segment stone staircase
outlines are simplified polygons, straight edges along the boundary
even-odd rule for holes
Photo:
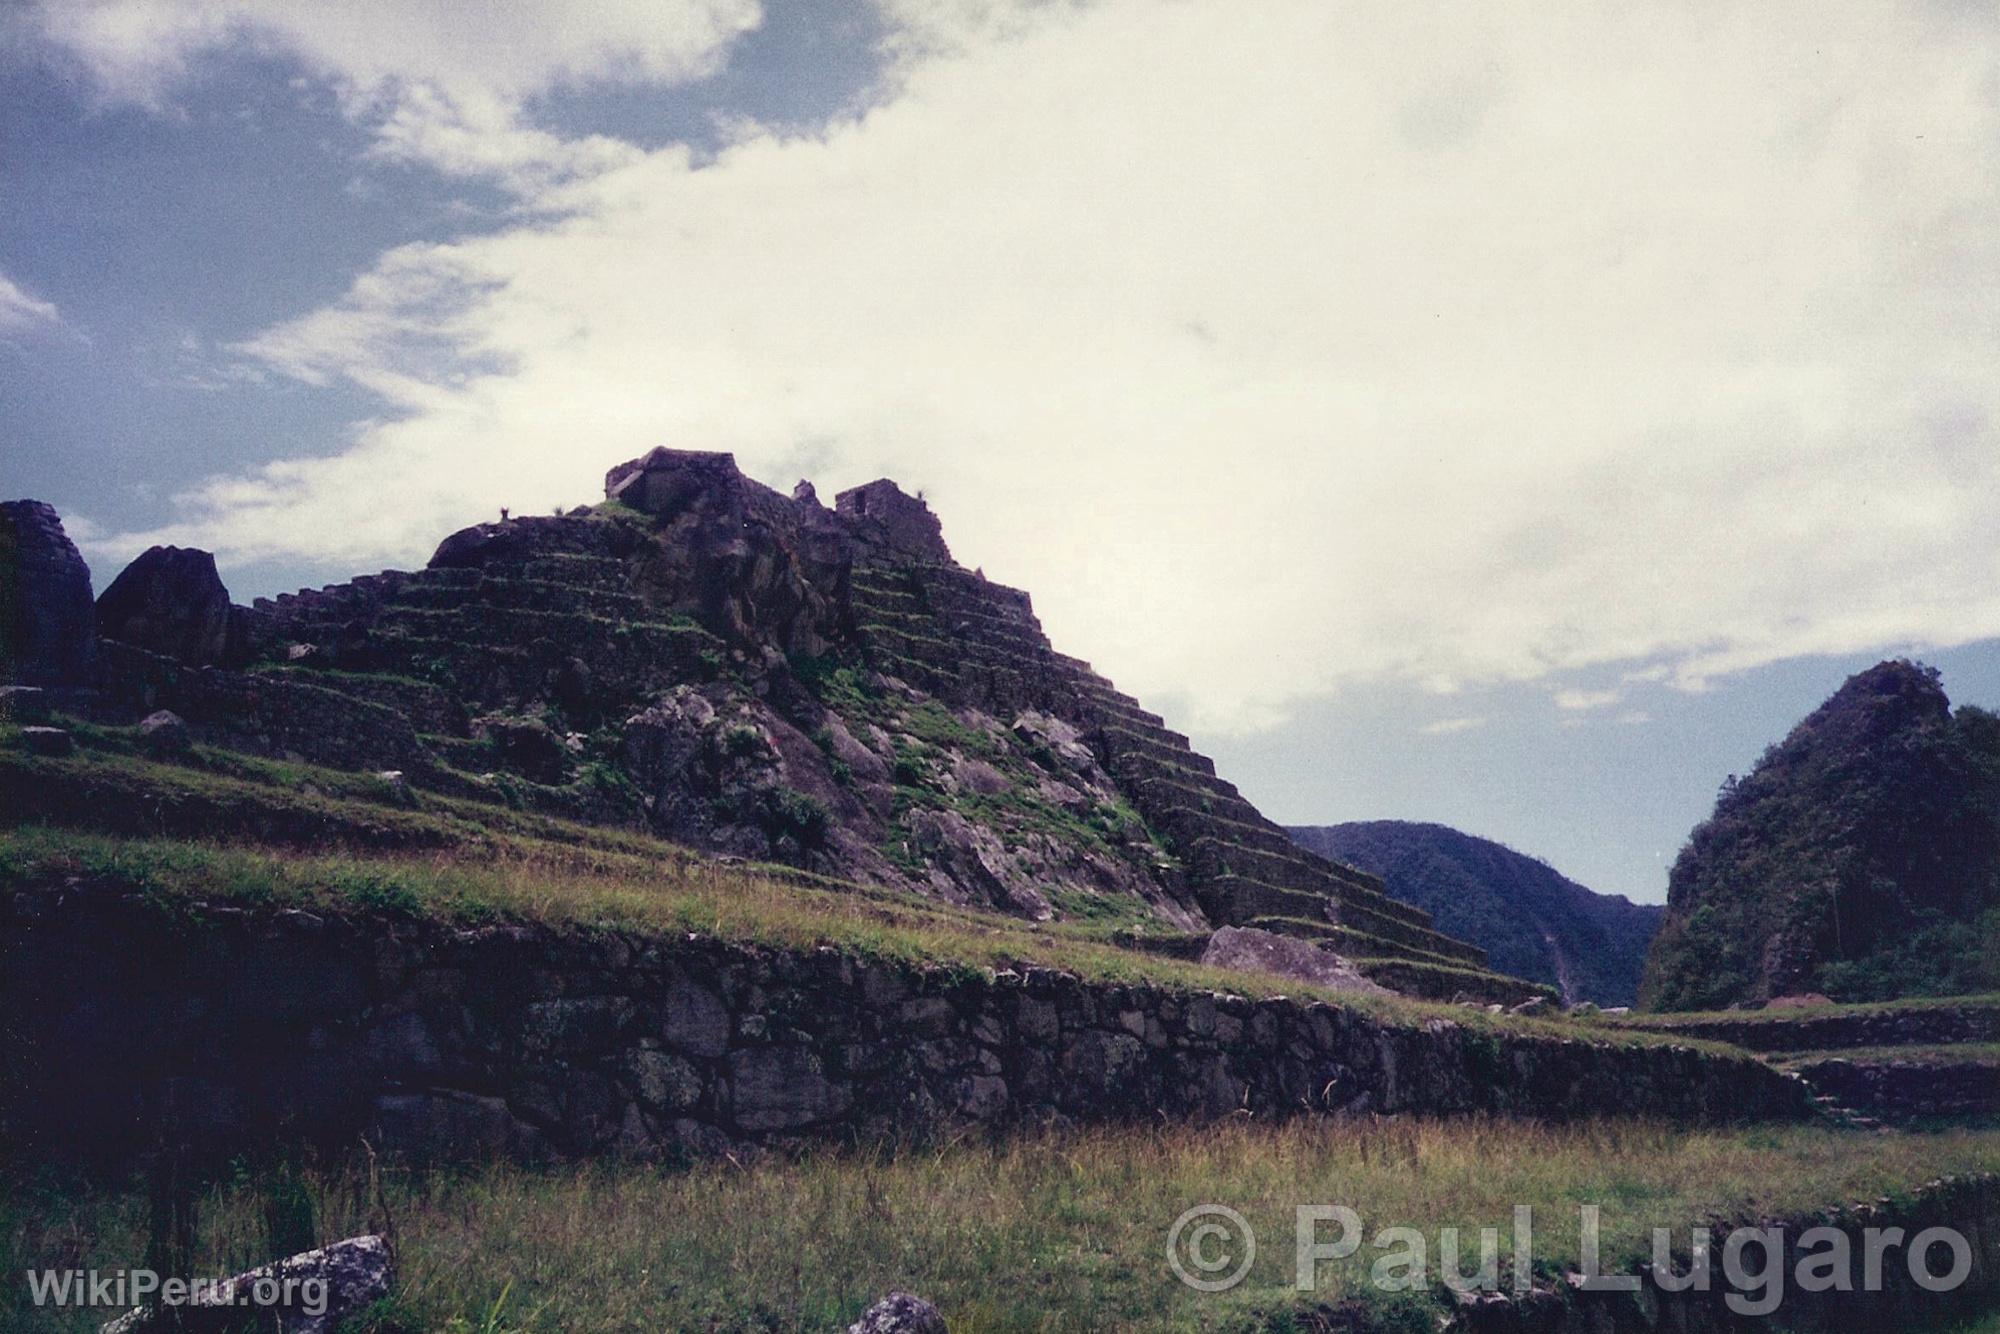
[[[1079,659],[1053,651],[1025,594],[954,566],[914,562],[857,566],[850,584],[854,624],[870,665],[955,704],[971,705],[1001,716],[1027,708],[1044,709],[1079,728],[1142,817],[1181,862],[1196,900],[1212,924],[1256,927],[1313,940],[1361,964],[1394,965],[1401,987],[1447,999],[1457,995],[1509,1003],[1542,993],[1539,987],[1487,971],[1485,951],[1435,931],[1427,913],[1387,896],[1378,878],[1303,850],[1244,798],[1184,736]]]

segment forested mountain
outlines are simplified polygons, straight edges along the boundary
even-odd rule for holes
[[[2000,980],[2000,717],[1970,706],[1953,711],[1934,668],[1893,660],[1856,675],[1764,755],[1747,777],[1725,780],[1712,817],[1695,829],[1671,871],[1668,915],[1653,945],[1641,998],[1655,1009],[1711,1008],[1810,990],[1852,1000],[1991,990]]]
[[[1494,842],[1436,824],[1395,821],[1374,821],[1287,829],[1303,847],[1382,876],[1389,894],[1431,913],[1440,930],[1485,947],[1492,969],[1558,986],[1567,1001],[1589,1000],[1602,1005],[1632,1005],[1649,941],[1661,918],[1662,908],[1594,892],[1566,878],[1545,863]]]

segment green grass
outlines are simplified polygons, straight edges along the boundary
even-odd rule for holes
[[[1651,1229],[1801,1214],[1852,1201],[1898,1196],[1941,1174],[2000,1171],[2000,1132],[1869,1138],[1803,1128],[1693,1133],[1649,1123],[1608,1121],[1562,1130],[1512,1122],[1378,1122],[1326,1121],[1043,1134],[1003,1144],[967,1143],[926,1152],[843,1154],[713,1163],[677,1170],[627,1164],[418,1172],[389,1168],[375,1192],[357,1164],[240,1170],[198,1196],[193,1252],[196,1273],[227,1272],[270,1259],[271,1202],[304,1186],[316,1235],[326,1241],[392,1222],[401,1262],[400,1290],[371,1325],[378,1332],[473,1328],[499,1305],[504,1329],[577,1332],[679,1329],[838,1330],[884,1292],[903,1287],[938,1301],[956,1334],[1114,1330],[1228,1331],[1278,1327],[1286,1313],[1352,1296],[1386,1312],[1400,1306],[1433,1330],[1436,1297],[1386,1298],[1365,1281],[1377,1250],[1320,1266],[1314,1293],[1294,1290],[1297,1206],[1347,1204],[1371,1236],[1392,1225],[1419,1228],[1435,1252],[1439,1227],[1461,1226],[1475,1254],[1478,1227],[1496,1227],[1509,1255],[1514,1205],[1534,1208],[1535,1253],[1545,1274],[1577,1263],[1579,1204],[1601,1206],[1607,1264],[1623,1267],[1644,1255]],[[21,1295],[14,1275],[27,1267],[132,1265],[145,1252],[147,1207],[138,1183],[98,1188],[43,1172],[17,1182],[0,1208],[0,1270],[8,1274],[0,1325]],[[1182,1211],[1213,1202],[1241,1211],[1261,1242],[1244,1285],[1212,1296],[1182,1287],[1165,1266],[1165,1235]],[[52,1331],[94,1329],[91,1319],[37,1324]]]
[[[1664,1030],[1681,1025],[1713,1023],[1782,1024],[1803,1022],[1838,1016],[1850,1016],[1932,1009],[2000,1008],[2000,992],[1946,997],[1913,997],[1890,1001],[1835,1004],[1783,1009],[1650,1012],[1603,1016],[1603,1023]]]
[[[1899,1062],[1922,1065],[1951,1065],[1967,1063],[2000,1064],[2000,1044],[1957,1044],[1953,1045],[1923,1045],[1796,1051],[1766,1057],[1774,1064],[1784,1068],[1836,1059],[1861,1064],[1885,1064]]]
[[[131,729],[95,728],[65,721],[81,749],[72,758],[50,759],[25,755],[0,729],[0,824],[43,822],[119,835],[180,834],[197,831],[206,838],[381,849],[504,850],[521,843],[563,845],[679,863],[695,857],[687,849],[633,831],[572,821],[489,802],[400,788],[373,775],[293,763],[200,746],[179,762],[157,762],[132,753]],[[783,873],[812,880],[821,878],[787,868]]]
[[[1330,992],[1276,975],[1215,969],[1111,945],[1101,932],[960,909],[890,890],[805,883],[777,868],[721,866],[679,851],[676,857],[520,838],[492,841],[476,849],[436,849],[401,855],[345,851],[312,852],[167,839],[125,839],[44,826],[23,826],[0,834],[0,892],[77,877],[147,895],[169,908],[216,900],[302,907],[326,913],[392,912],[457,921],[528,920],[640,932],[684,932],[796,950],[829,946],[855,954],[985,973],[1026,965],[1058,968],[1096,982],[1151,985],[1181,991],[1324,999],[1406,1025],[1444,1017],[1469,1027],[1611,1043],[1664,1043],[1738,1055],[1729,1047],[1640,1033],[1609,1033],[1558,1019],[1525,1019],[1410,1000]]]

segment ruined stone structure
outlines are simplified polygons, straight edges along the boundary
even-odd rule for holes
[[[412,784],[458,795],[496,795],[576,818],[637,825],[711,851],[775,860],[1037,918],[1062,914],[1078,895],[1134,898],[1169,932],[1245,925],[1315,941],[1397,990],[1515,1003],[1539,988],[1487,972],[1483,951],[1434,931],[1427,914],[1388,897],[1378,879],[1300,849],[1158,715],[1046,639],[1027,595],[955,564],[928,505],[884,479],[840,493],[829,510],[806,483],[790,497],[745,477],[728,455],[659,449],[608,472],[603,506],[474,526],[445,538],[423,571],[391,571],[230,609],[206,553],[155,549],[118,578],[97,608],[108,636],[101,682],[109,708],[179,713],[201,738],[340,767],[400,770]]]

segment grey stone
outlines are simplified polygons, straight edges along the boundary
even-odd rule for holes
[[[958,1110],[971,1119],[983,1122],[997,1120],[1007,1109],[1010,1092],[1005,1081],[996,1075],[975,1075],[964,1080],[959,1087],[957,1099]]]
[[[22,738],[27,750],[32,754],[49,757],[65,757],[74,753],[75,745],[70,733],[65,729],[49,726],[29,726],[21,729]]]
[[[191,1334],[238,1329],[261,1283],[269,1283],[292,1299],[281,1305],[258,1308],[266,1316],[278,1316],[288,1334],[329,1334],[351,1317],[388,1295],[393,1281],[393,1256],[385,1237],[372,1235],[352,1238],[232,1276],[205,1290],[197,1301],[167,1310],[147,1306],[103,1325],[101,1334],[145,1334],[170,1330]]]
[[[669,988],[665,1001],[665,1010],[659,1031],[666,1043],[692,1056],[718,1057],[727,1052],[730,1046],[732,1027],[729,1011],[715,994],[702,986],[678,977]]]
[[[893,1292],[870,1308],[859,1320],[849,1327],[848,1334],[948,1334],[947,1324],[937,1307],[925,1299],[903,1292]]]
[[[690,1062],[673,1054],[650,1050],[641,1050],[631,1054],[627,1062],[635,1094],[647,1109],[655,1111],[682,1111],[695,1106],[701,1099],[703,1088],[701,1076]]]
[[[764,1131],[798,1129],[841,1116],[852,1103],[848,1090],[829,1081],[812,1051],[799,1047],[764,1047],[738,1050],[730,1061],[731,1101],[735,1122],[745,1130]]]
[[[147,716],[138,726],[139,743],[150,754],[161,757],[172,757],[186,754],[192,748],[192,740],[186,723],[176,714],[167,710],[159,710]]]

